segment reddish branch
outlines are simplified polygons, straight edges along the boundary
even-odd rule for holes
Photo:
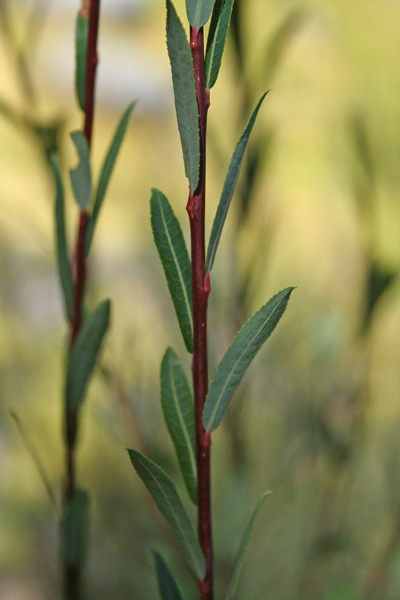
[[[100,0],[84,0],[80,14],[89,18],[85,90],[85,101],[84,132],[89,148],[91,145],[94,111],[95,84],[97,63],[97,43],[99,23]],[[72,321],[70,329],[69,352],[71,352],[81,329],[87,270],[85,254],[85,240],[88,221],[88,215],[86,211],[81,211],[80,213],[77,239],[73,262],[74,297]],[[75,495],[76,489],[75,451],[78,429],[78,415],[76,410],[67,408],[65,418],[66,452],[66,470],[65,497],[67,501],[71,501]],[[81,576],[79,565],[71,565],[67,563],[64,566],[64,590],[66,600],[79,600],[81,596],[80,587]]]
[[[197,474],[198,478],[198,525],[199,539],[206,563],[206,577],[199,581],[199,589],[202,600],[213,600],[213,577],[212,573],[213,561],[211,515],[210,462],[210,448],[211,442],[202,425],[202,415],[208,389],[207,340],[207,310],[210,287],[209,274],[206,274],[205,257],[205,190],[206,144],[206,127],[209,98],[205,88],[205,73],[203,29],[192,28],[190,43],[194,67],[197,100],[199,113],[200,147],[200,171],[198,187],[194,192],[189,194],[187,209],[189,215],[191,234],[192,282],[194,340],[193,365],[192,363],[195,406]]]

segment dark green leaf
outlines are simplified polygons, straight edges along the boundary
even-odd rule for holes
[[[200,156],[199,117],[198,111],[192,56],[185,32],[172,3],[167,0],[167,45],[171,66],[175,103],[178,125],[181,141],[186,175],[189,181],[190,189],[193,193],[198,185],[199,178]]]
[[[233,195],[243,160],[244,153],[251,133],[260,108],[263,101],[268,92],[265,92],[259,101],[250,118],[234,151],[225,181],[220,200],[214,220],[210,236],[207,253],[207,271],[211,271],[214,261],[222,231]]]
[[[234,600],[234,596],[245,556],[255,525],[258,516],[266,496],[271,492],[264,492],[262,496],[257,504],[240,544],[234,568],[227,593],[224,600]]]
[[[73,192],[76,200],[82,211],[86,211],[87,208],[90,202],[92,187],[90,162],[89,149],[86,139],[82,131],[76,131],[71,133],[71,137],[77,149],[79,160],[78,166],[74,169],[70,169],[70,175]]]
[[[51,164],[55,181],[56,187],[55,216],[56,234],[56,248],[58,271],[60,279],[64,302],[66,316],[69,322],[72,322],[73,306],[73,286],[69,258],[69,253],[67,245],[65,226],[64,193],[60,171],[59,172],[58,160],[54,154],[51,159]]]
[[[69,409],[74,410],[78,410],[84,401],[86,391],[94,369],[100,350],[103,339],[109,325],[110,309],[110,301],[106,300],[100,303],[96,310],[85,322],[79,334],[71,352],[68,363],[66,385],[66,404]]]
[[[230,22],[234,0],[218,0],[215,4],[208,37],[207,39],[206,60],[206,88],[211,89],[216,82],[220,68],[224,48]]]
[[[183,600],[176,583],[167,565],[164,560],[159,554],[155,552],[154,555],[156,566],[157,577],[159,590],[161,600]]]
[[[76,19],[75,40],[75,58],[76,62],[75,67],[75,82],[76,92],[80,108],[84,111],[85,109],[85,95],[86,73],[87,44],[88,42],[88,19],[83,17],[79,12]]]
[[[131,113],[137,101],[136,99],[128,107],[124,113],[118,125],[104,162],[101,171],[92,213],[87,231],[86,244],[86,256],[89,253],[94,231],[103,201],[115,163],[119,151],[123,140]]]
[[[168,347],[162,360],[160,377],[161,383],[161,401],[166,424],[174,444],[180,466],[188,492],[193,502],[197,504],[197,478],[196,463],[194,405],[192,392],[178,357],[172,348]]]
[[[193,326],[191,280],[191,268],[190,261],[181,229],[179,224],[166,197],[159,191],[153,188],[151,199],[151,224],[155,242],[166,276],[168,286],[175,309],[179,324],[186,347],[189,352],[193,352]]]
[[[186,0],[186,4],[187,14],[189,22],[192,27],[197,27],[197,29],[201,28],[208,20],[211,14],[215,1],[216,0]]]
[[[189,564],[198,578],[202,579],[205,575],[206,567],[203,555],[197,538],[192,525],[179,497],[175,487],[173,483],[162,469],[145,456],[135,450],[128,450],[131,461],[136,471],[163,515],[169,525],[176,540]]]
[[[62,525],[63,557],[66,564],[70,567],[81,567],[84,561],[87,539],[87,519],[89,503],[89,498],[87,492],[78,489],[74,494],[71,499],[65,500],[63,508]]]
[[[208,431],[213,430],[218,426],[227,407],[235,391],[245,372],[258,351],[277,325],[286,307],[293,288],[287,288],[277,294],[265,305],[241,328],[219,364],[215,373],[209,389],[203,414],[203,426]]]

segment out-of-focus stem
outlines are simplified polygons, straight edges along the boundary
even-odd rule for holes
[[[207,569],[205,579],[198,582],[201,600],[213,600],[213,567],[210,472],[210,448],[211,442],[202,425],[202,415],[208,388],[207,337],[207,309],[210,290],[210,280],[205,268],[205,184],[206,150],[206,126],[209,103],[209,95],[205,87],[204,39],[202,28],[199,30],[192,28],[190,43],[194,67],[197,100],[199,113],[200,147],[200,171],[198,187],[194,192],[189,194],[187,209],[189,215],[191,234],[192,279],[193,317],[194,328],[193,379],[195,404],[196,444],[198,487],[198,528],[200,544],[205,558]]]

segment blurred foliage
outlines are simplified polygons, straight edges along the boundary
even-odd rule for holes
[[[260,116],[212,278],[210,303],[211,371],[245,319],[277,289],[297,284],[293,301],[277,334],[251,368],[213,444],[214,520],[218,580],[217,597],[222,596],[248,516],[263,489],[272,489],[256,528],[236,597],[251,600],[397,600],[400,593],[400,466],[399,371],[400,157],[400,71],[396,62],[400,7],[395,3],[300,0],[296,3],[260,0],[237,0],[224,66],[211,98],[208,198],[211,223],[232,150],[259,95],[272,86]],[[174,115],[165,40],[164,7],[156,3],[115,3],[115,13],[106,12],[102,24],[94,160],[97,171],[122,108],[127,104],[124,93],[129,81],[140,87],[131,97],[143,95],[123,148],[93,249],[89,286],[94,302],[110,291],[113,302],[112,333],[83,415],[78,478],[90,492],[92,511],[88,552],[87,597],[147,600],[157,598],[151,550],[159,550],[182,583],[185,599],[196,597],[178,550],[170,554],[170,535],[132,471],[124,447],[146,451],[174,477],[180,491],[184,488],[164,426],[158,398],[159,364],[166,345],[183,350],[149,228],[150,186],[162,187],[184,224],[187,191]],[[0,0],[0,203],[0,448],[0,513],[0,598],[59,599],[57,523],[35,463],[40,462],[56,494],[59,509],[63,454],[59,392],[63,357],[62,305],[54,266],[53,191],[46,156],[56,144],[66,157],[74,154],[67,132],[77,126],[73,87],[73,32],[76,7],[31,0]],[[10,412],[15,412],[37,460],[28,453]],[[175,4],[182,15],[184,0]]]

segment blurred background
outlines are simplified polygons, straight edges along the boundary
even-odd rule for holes
[[[277,291],[292,284],[297,287],[279,327],[251,366],[213,442],[213,504],[218,598],[223,597],[239,540],[262,490],[271,490],[256,527],[236,597],[245,600],[397,600],[400,596],[400,167],[400,4],[393,0],[297,0],[237,0],[219,80],[212,91],[209,118],[207,225],[210,229],[232,151],[257,100],[266,89],[272,88],[260,112],[212,275],[210,305],[210,368],[211,374],[241,324]],[[91,497],[90,530],[85,580],[87,599],[150,600],[158,597],[151,550],[160,550],[180,579],[185,599],[196,598],[195,586],[168,531],[128,461],[126,446],[144,451],[169,472],[184,497],[184,488],[160,409],[158,377],[160,361],[168,343],[179,353],[189,374],[189,365],[150,230],[149,210],[150,187],[157,187],[167,195],[189,238],[185,209],[187,189],[174,111],[165,36],[165,5],[159,0],[104,0],[102,4],[96,113],[93,146],[93,168],[97,174],[115,127],[128,102],[139,97],[105,202],[92,251],[88,303],[91,308],[104,296],[112,299],[112,328],[83,410],[78,456],[78,480]],[[68,132],[82,126],[74,95],[74,23],[79,4],[70,0],[0,0],[0,598],[6,600],[60,600],[57,511],[53,510],[31,452],[39,457],[59,503],[64,466],[61,418],[62,369],[66,334],[54,257],[54,192],[48,157],[53,148],[60,150],[67,189],[68,239],[74,241],[78,216],[68,184],[68,169],[77,162]],[[177,11],[186,23],[184,0],[176,0]]]

